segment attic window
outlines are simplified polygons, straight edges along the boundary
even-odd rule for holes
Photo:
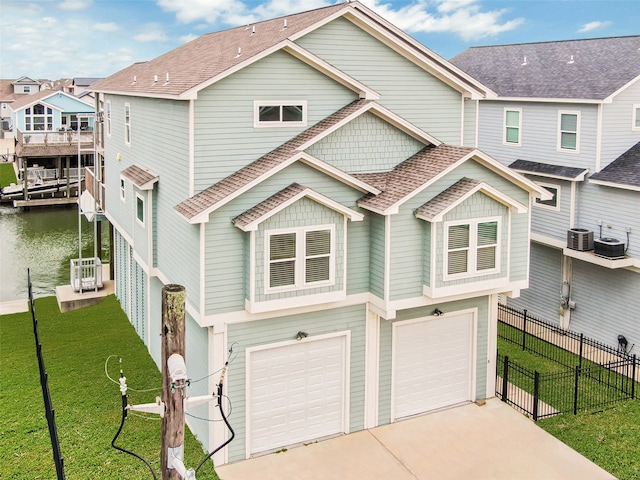
[[[637,104],[633,105],[633,117],[632,130],[640,130],[640,104]]]
[[[299,126],[306,126],[307,120],[307,103],[304,99],[299,101],[254,101],[254,127],[276,127]]]

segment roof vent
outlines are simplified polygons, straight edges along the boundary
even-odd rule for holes
[[[153,80],[153,82],[154,84],[158,82],[158,75],[154,75]]]
[[[242,55],[242,51],[240,47],[239,47],[235,58],[237,58],[241,56]]]
[[[571,55],[568,64],[573,64],[574,62],[574,57],[575,56]]]
[[[254,26],[253,24],[252,29],[251,35],[255,35],[256,32],[255,25]]]
[[[521,65],[524,66],[528,65],[526,56],[525,55],[523,61]]]
[[[133,82],[131,83],[136,84],[137,82],[137,76],[134,75],[133,78]]]
[[[166,72],[165,86],[167,83],[168,85],[170,81],[169,72]]]
[[[284,19],[283,30],[287,29],[287,20],[286,18]]]

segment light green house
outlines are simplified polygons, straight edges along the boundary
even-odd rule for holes
[[[476,101],[494,94],[358,2],[349,2],[204,36],[151,61],[139,63],[93,85],[103,116],[104,210],[114,229],[116,295],[154,359],[160,363],[161,288],[169,282],[185,286],[187,293],[187,367],[191,381],[190,396],[213,391],[226,360],[231,361],[224,385],[236,438],[213,458],[217,465],[334,435],[346,434],[421,413],[494,396],[497,295],[514,295],[528,286],[530,205],[533,197],[547,196],[544,190],[476,148]],[[224,423],[200,420],[217,417],[214,406],[197,408],[187,423],[210,450],[227,438]]]

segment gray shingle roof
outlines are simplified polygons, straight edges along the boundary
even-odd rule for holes
[[[143,168],[136,165],[132,165],[121,172],[121,175],[131,181],[135,185],[140,188],[148,188],[157,181],[159,177],[148,170]]]
[[[303,132],[289,141],[250,164],[203,191],[182,202],[175,207],[176,211],[186,218],[191,219],[252,182],[285,162],[297,153],[297,148],[368,104],[369,100],[356,100]]]
[[[393,206],[454,164],[475,150],[471,148],[442,144],[437,146],[427,146],[408,159],[398,165],[391,171],[386,173],[360,174],[353,174],[356,177],[383,191],[378,195],[367,195],[358,202],[359,206],[377,211],[383,211]]]
[[[509,166],[512,169],[522,173],[537,174],[541,176],[552,176],[556,178],[561,178],[569,180],[574,180],[578,179],[587,173],[589,169],[583,168],[571,167],[558,165],[554,165],[543,163],[518,159]]]
[[[415,215],[430,220],[447,208],[456,203],[459,199],[482,183],[481,181],[464,177],[463,178],[424,204],[416,210]]]
[[[452,59],[452,63],[490,88],[502,97],[561,98],[603,100],[640,75],[640,36],[629,36],[563,41],[477,47],[471,47]]]
[[[640,187],[640,141],[603,169],[589,177],[589,180],[593,180],[635,187]]]

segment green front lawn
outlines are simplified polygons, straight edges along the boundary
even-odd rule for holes
[[[12,183],[17,183],[17,179],[16,177],[14,168],[12,163],[0,163],[0,189],[10,185]]]
[[[640,402],[637,398],[616,403],[596,411],[583,411],[575,415],[567,413],[539,420],[537,425],[621,480],[635,480],[640,478]],[[498,348],[501,355],[508,355],[510,360],[525,368],[543,373],[557,374],[567,368],[532,353],[524,351],[518,346],[498,338]],[[519,386],[525,390],[532,392],[532,384],[523,381]],[[551,394],[542,390],[539,397],[544,401],[546,395],[553,398]],[[581,395],[589,387],[581,386]],[[640,395],[640,388],[636,388],[636,395]],[[562,401],[556,397],[555,402]]]
[[[160,394],[161,374],[112,294],[99,305],[63,314],[59,312],[55,296],[36,300],[36,310],[45,365],[49,376],[49,384],[66,475],[70,479],[141,479],[152,478],[148,468],[140,460],[111,448],[110,444],[121,422],[121,395],[118,386],[105,376],[105,361],[111,354],[122,357],[124,371],[129,389],[129,404],[152,403]],[[0,471],[0,478],[15,479],[54,479],[56,475],[40,384],[32,322],[30,313],[0,316],[0,444],[4,457]],[[140,414],[154,419],[145,419],[131,413],[116,444],[142,456],[151,462],[160,479],[160,422],[155,415]],[[185,432],[185,463],[194,469],[205,456],[201,446],[187,428]],[[210,463],[199,470],[198,479],[218,479]],[[119,374],[117,356],[109,362],[109,375],[116,380]],[[154,389],[143,393],[133,392],[137,390]]]

